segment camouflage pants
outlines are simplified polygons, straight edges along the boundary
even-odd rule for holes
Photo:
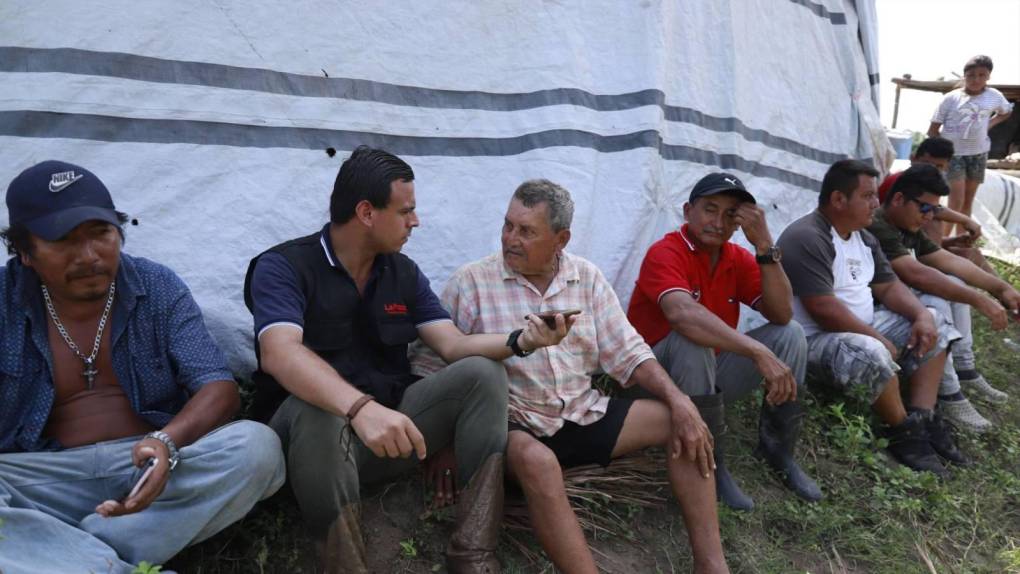
[[[872,403],[878,398],[891,378],[900,371],[908,377],[924,363],[943,351],[960,336],[945,314],[929,306],[928,310],[934,315],[938,336],[937,344],[921,358],[906,350],[912,325],[910,320],[880,305],[876,310],[871,326],[892,342],[900,352],[898,361],[893,358],[882,342],[870,336],[851,332],[819,333],[807,337],[808,357],[807,374],[810,379],[829,384],[847,392],[856,387],[862,387]]]

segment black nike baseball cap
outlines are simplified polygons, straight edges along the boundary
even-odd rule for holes
[[[63,237],[81,223],[92,220],[99,220],[120,226],[113,200],[107,188],[96,175],[81,166],[59,161],[49,160],[29,167],[12,180],[7,190],[6,201],[10,226],[23,225],[33,234],[47,241],[54,241]]]

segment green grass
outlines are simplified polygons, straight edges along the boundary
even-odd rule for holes
[[[993,333],[984,317],[974,314],[975,345],[979,367],[991,384],[1012,394],[1008,404],[996,407],[974,401],[981,412],[998,424],[995,430],[984,435],[961,434],[960,444],[976,463],[972,468],[954,470],[953,478],[942,483],[927,473],[915,473],[891,463],[878,448],[885,445],[871,431],[871,416],[862,401],[847,401],[817,389],[807,399],[810,416],[799,452],[825,490],[826,497],[820,504],[804,505],[788,496],[774,479],[759,472],[757,461],[739,457],[735,466],[742,482],[760,504],[756,511],[747,515],[723,514],[722,526],[731,566],[737,572],[867,572],[871,573],[936,572],[1020,572],[1020,417],[1020,386],[1017,382],[1018,356],[1003,343],[1004,336],[1020,341],[1020,329],[1013,325],[1006,333]],[[743,446],[737,451],[746,451],[754,444],[754,404],[744,403],[731,421]],[[1000,270],[1014,285],[1020,285],[1020,270],[1000,265]]]
[[[977,463],[971,468],[954,470],[953,478],[942,483],[929,474],[917,474],[893,463],[881,450],[885,443],[874,434],[868,405],[814,388],[806,398],[809,416],[798,453],[804,465],[823,487],[825,500],[808,505],[795,498],[750,455],[756,440],[757,400],[745,401],[731,409],[728,464],[757,505],[752,513],[736,513],[720,507],[722,536],[733,572],[762,573],[810,572],[815,573],[1020,573],[1020,391],[1018,354],[1002,341],[1006,336],[1020,343],[1020,328],[1012,325],[1008,332],[991,333],[987,321],[975,313],[975,345],[979,369],[994,386],[1012,393],[1008,404],[994,407],[975,400],[979,410],[998,425],[986,435],[961,435],[961,447]],[[189,573],[314,572],[310,546],[289,493],[283,491],[240,522],[207,541],[185,551],[165,567]],[[370,525],[365,538],[381,572],[444,572],[442,553],[450,528],[449,515],[424,513],[420,481],[413,475],[394,486],[366,494]],[[673,503],[661,508],[647,509],[619,504],[611,511],[624,520],[618,528],[632,539],[588,535],[607,570],[633,573],[690,571],[690,560],[683,523]],[[533,561],[505,536],[501,554],[506,573],[553,572],[547,561]],[[1015,285],[1020,285],[1020,269],[998,264],[1001,273]],[[524,533],[524,546],[534,553],[538,546]]]

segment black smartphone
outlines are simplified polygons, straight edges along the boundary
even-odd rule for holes
[[[556,323],[555,316],[562,313],[565,319],[571,316],[579,314],[583,311],[579,309],[573,309],[569,310],[557,310],[535,313],[535,315],[542,319],[550,329],[556,329]]]

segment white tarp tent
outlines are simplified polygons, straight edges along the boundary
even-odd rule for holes
[[[128,230],[127,251],[168,264],[191,286],[211,328],[239,374],[252,367],[251,319],[241,300],[241,284],[249,257],[282,240],[315,231],[328,217],[328,196],[340,161],[360,142],[383,147],[403,157],[414,167],[421,225],[406,248],[439,288],[457,266],[496,250],[505,206],[513,189],[526,178],[547,177],[570,189],[577,205],[570,251],[596,261],[626,302],[646,247],[681,221],[681,206],[693,182],[712,169],[727,169],[743,177],[768,212],[774,232],[815,205],[820,180],[830,162],[852,156],[888,165],[892,152],[877,119],[874,0],[705,0],[422,2],[196,2],[102,2],[4,0],[0,5],[0,177],[5,182],[31,163],[52,158],[83,164],[106,181],[119,207],[140,221]]]
[[[1020,195],[1020,179],[1000,172],[989,170],[983,183],[979,186],[973,208],[973,215],[983,227],[983,235],[985,239],[983,250],[999,258],[1007,260],[1015,265],[1020,264],[1020,205],[1017,205],[1017,200]]]

